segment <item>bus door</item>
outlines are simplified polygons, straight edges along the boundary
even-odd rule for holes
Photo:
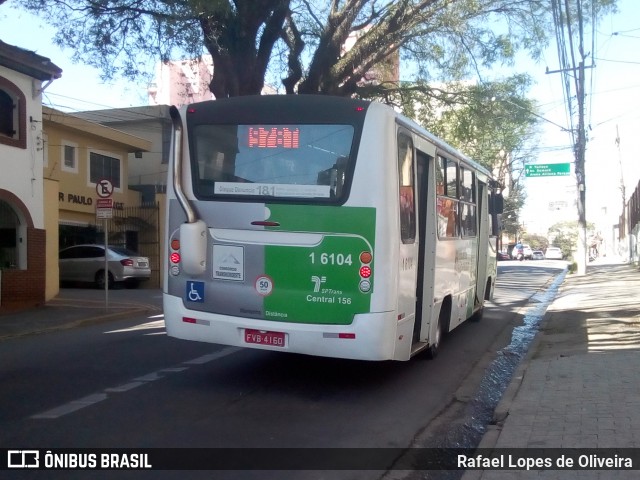
[[[432,276],[433,269],[432,261],[426,261],[427,258],[431,259],[434,255],[434,238],[432,238],[434,229],[433,218],[428,229],[430,206],[429,195],[433,193],[429,188],[429,176],[430,168],[433,158],[423,152],[416,150],[417,164],[417,198],[418,237],[419,241],[418,248],[418,261],[416,291],[416,317],[413,334],[413,344],[419,342],[422,336],[425,341],[428,334],[429,322],[422,328],[423,318],[429,318],[433,302],[432,301],[433,295]],[[425,274],[429,275],[429,279],[425,279]]]
[[[477,264],[476,287],[476,296],[475,300],[476,304],[481,305],[485,297],[485,292],[487,285],[489,244],[489,227],[487,197],[487,184],[482,182],[478,181],[477,203],[478,228],[477,241],[478,249],[477,256],[478,260]]]

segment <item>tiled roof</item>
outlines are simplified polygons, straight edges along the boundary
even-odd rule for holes
[[[0,65],[13,70],[43,81],[60,78],[63,71],[48,58],[39,55],[34,52],[15,46],[6,43],[0,40]]]

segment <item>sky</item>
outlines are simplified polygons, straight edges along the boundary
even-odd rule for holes
[[[619,13],[600,20],[595,41],[595,67],[587,70],[587,105],[588,143],[586,155],[586,212],[588,221],[596,223],[606,237],[612,237],[612,225],[616,223],[622,207],[621,176],[625,182],[627,199],[640,181],[640,0],[618,0]],[[62,78],[55,81],[44,91],[43,104],[66,112],[147,105],[146,86],[123,81],[106,84],[100,80],[100,72],[94,68],[72,63],[70,50],[61,50],[52,43],[54,32],[42,19],[16,9],[17,0],[11,0],[0,7],[0,39],[7,43],[31,50],[50,59],[63,70]],[[529,94],[540,103],[542,120],[537,164],[574,162],[570,136],[558,126],[568,126],[561,74],[546,74],[560,68],[556,49],[553,45],[546,52],[542,61],[538,65],[524,58],[516,64],[515,71],[530,73],[536,83]],[[575,176],[526,178],[527,201],[520,217],[527,232],[545,234],[549,226],[558,221],[577,220]]]

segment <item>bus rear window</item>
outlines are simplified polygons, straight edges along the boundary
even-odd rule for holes
[[[195,126],[191,140],[194,187],[197,198],[226,197],[267,197],[279,199],[322,199],[330,201],[341,197],[346,181],[355,128],[351,125],[312,125],[308,124],[292,125],[212,125],[202,124]]]

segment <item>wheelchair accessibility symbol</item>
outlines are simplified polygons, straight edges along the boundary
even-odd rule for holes
[[[204,303],[204,289],[205,283],[203,282],[191,281],[187,281],[186,286],[186,300],[193,302],[197,302]]]

